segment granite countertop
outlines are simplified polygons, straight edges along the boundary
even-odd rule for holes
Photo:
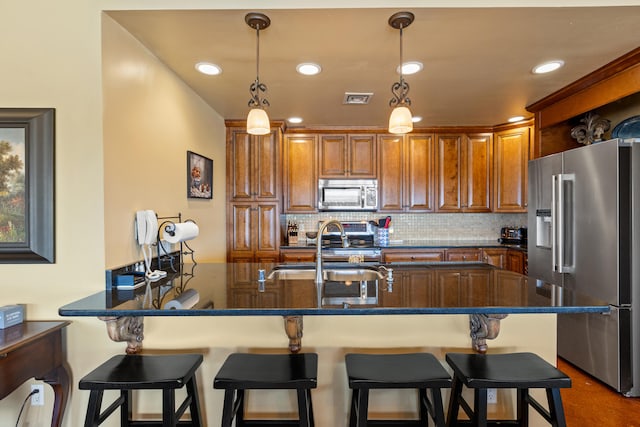
[[[368,282],[326,282],[318,288],[313,280],[272,280],[258,281],[259,269],[265,269],[266,277],[276,264],[186,264],[182,273],[175,272],[158,281],[143,283],[141,287],[132,290],[116,289],[99,292],[68,304],[59,309],[60,316],[251,316],[274,315],[285,316],[308,315],[386,315],[409,314],[487,314],[608,312],[608,304],[517,273],[499,269],[483,263],[393,263],[393,279],[391,285],[385,278]],[[377,268],[377,265],[337,264],[325,263],[325,268]],[[279,268],[314,269],[314,264],[287,265]],[[366,298],[362,299],[363,285],[366,289]]]

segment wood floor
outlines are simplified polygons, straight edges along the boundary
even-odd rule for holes
[[[558,368],[572,378],[572,389],[562,389],[561,393],[568,427],[640,427],[640,398],[627,398],[595,379],[589,376],[564,360],[558,358]]]

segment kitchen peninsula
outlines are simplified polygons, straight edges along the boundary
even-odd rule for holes
[[[235,263],[184,265],[182,271],[171,273],[164,279],[146,283],[134,290],[111,289],[91,295],[61,307],[58,312],[62,316],[85,316],[98,317],[110,324],[110,333],[130,326],[130,333],[121,335],[117,340],[129,342],[128,352],[138,351],[144,337],[142,319],[147,316],[283,316],[292,351],[300,351],[303,316],[326,316],[471,315],[471,336],[477,351],[486,351],[485,339],[495,338],[499,329],[499,320],[510,314],[547,314],[552,313],[607,312],[610,308],[604,303],[514,272],[502,270],[487,264],[468,262],[463,263],[441,262],[437,263],[402,263],[388,264],[383,268],[377,264],[325,263],[325,281],[318,287],[313,279],[314,266],[310,264],[295,265]],[[361,281],[351,280],[345,273],[353,274],[354,269],[363,276]],[[485,330],[497,326],[498,330]]]

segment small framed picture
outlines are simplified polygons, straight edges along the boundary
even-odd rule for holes
[[[193,152],[187,150],[187,197],[191,198],[212,199],[213,175],[213,160]]]

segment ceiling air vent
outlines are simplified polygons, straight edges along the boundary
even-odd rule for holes
[[[351,93],[347,92],[344,97],[343,104],[354,105],[364,105],[368,104],[370,100],[374,93]]]

